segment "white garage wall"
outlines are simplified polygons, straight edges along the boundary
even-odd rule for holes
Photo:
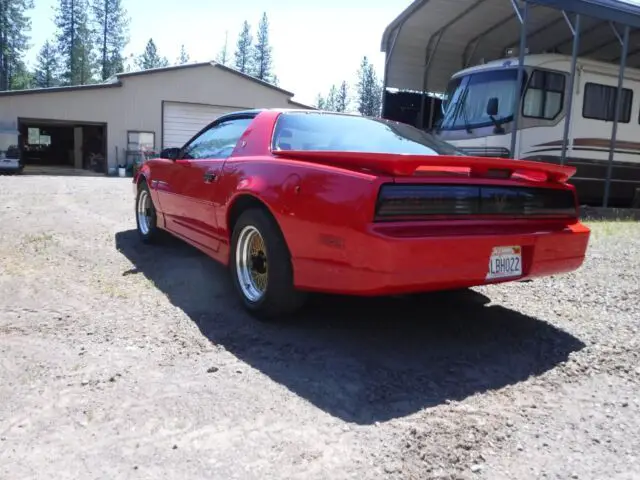
[[[217,118],[227,113],[240,110],[239,108],[210,105],[197,104],[173,102],[164,102],[163,115],[163,143],[162,148],[177,147],[181,147],[199,131]]]

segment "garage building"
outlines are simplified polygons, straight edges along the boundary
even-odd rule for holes
[[[25,165],[58,166],[114,174],[118,165],[131,165],[141,158],[141,151],[159,152],[163,148],[180,146],[199,130],[221,115],[229,112],[251,108],[311,108],[291,100],[294,94],[215,62],[205,62],[120,74],[102,84],[0,92],[0,124],[12,126],[20,133],[20,148]]]

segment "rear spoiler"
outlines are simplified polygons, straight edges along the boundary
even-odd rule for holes
[[[487,157],[436,155],[421,155],[330,151],[273,150],[273,154],[278,157],[311,162],[348,169],[365,170],[397,177],[405,177],[417,175],[438,176],[461,176],[479,178],[499,178],[503,179],[516,178],[539,182],[564,183],[575,174],[576,168],[543,162]]]

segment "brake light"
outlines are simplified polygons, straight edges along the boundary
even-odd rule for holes
[[[396,220],[407,217],[416,218],[476,216],[557,217],[577,217],[575,194],[571,189],[556,189],[525,187],[470,185],[410,185],[388,184],[381,187],[376,205],[375,220],[380,221]]]

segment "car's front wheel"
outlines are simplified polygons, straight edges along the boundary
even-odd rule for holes
[[[261,319],[272,320],[284,317],[294,312],[301,307],[305,299],[305,294],[294,289],[293,280],[293,271],[290,254],[283,236],[276,222],[269,213],[261,209],[250,209],[241,214],[233,229],[230,260],[230,268],[234,285],[246,309]]]
[[[137,190],[136,203],[136,216],[137,230],[141,240],[145,243],[151,243],[157,240],[160,233],[157,224],[157,214],[147,185],[145,181],[141,180]]]

